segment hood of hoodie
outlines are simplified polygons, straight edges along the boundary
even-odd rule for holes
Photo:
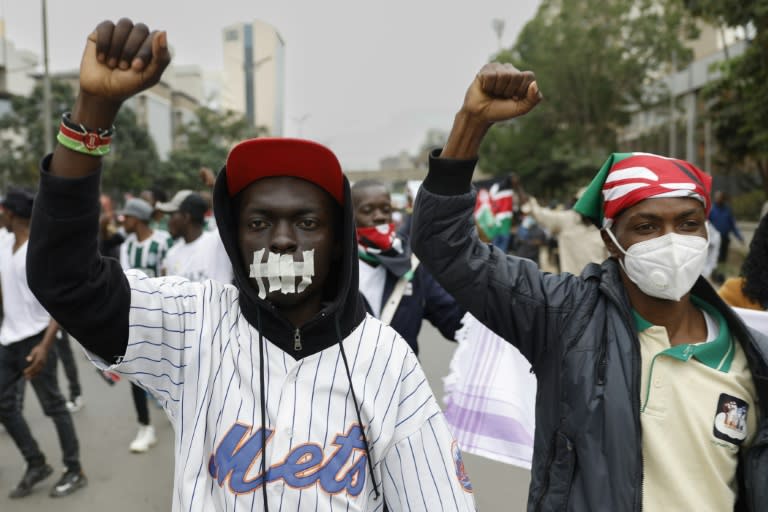
[[[342,244],[342,266],[335,274],[336,282],[329,281],[327,286],[335,286],[335,293],[329,294],[319,313],[301,327],[295,328],[271,302],[259,298],[257,289],[251,282],[247,268],[240,254],[237,230],[238,212],[234,211],[234,202],[228,193],[226,179],[226,166],[218,175],[215,183],[213,196],[214,212],[220,236],[232,264],[235,283],[239,291],[239,306],[246,320],[266,338],[296,359],[300,359],[334,345],[348,336],[362,321],[365,315],[364,303],[358,289],[358,263],[357,244],[349,182],[344,176],[344,202],[342,228],[340,239]],[[297,332],[300,336],[302,349],[294,350],[294,343]],[[335,331],[337,320],[340,332]]]

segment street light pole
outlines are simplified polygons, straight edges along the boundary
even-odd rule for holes
[[[44,145],[45,155],[53,151],[51,110],[52,96],[49,69],[48,41],[47,26],[47,0],[41,0],[42,6],[42,22],[43,44],[43,58],[44,62],[43,85],[43,104],[42,113],[43,117]]]

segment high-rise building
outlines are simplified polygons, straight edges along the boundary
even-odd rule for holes
[[[270,136],[279,136],[283,134],[284,117],[285,75],[285,43],[274,27],[261,21],[256,20],[250,23],[241,23],[224,28],[223,33],[224,61],[223,80],[221,96],[221,107],[244,113],[252,126],[265,128]]]

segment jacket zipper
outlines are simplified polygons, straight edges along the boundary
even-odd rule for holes
[[[554,432],[554,433],[550,443],[550,451],[546,465],[546,478],[540,494],[536,503],[535,510],[540,511],[545,497],[548,491],[550,480],[550,475],[551,467],[554,461],[556,446],[557,433],[559,432],[560,427]]]
[[[642,448],[642,431],[640,413],[641,406],[640,395],[641,370],[642,365],[639,342],[631,323],[627,319],[627,315],[621,314],[622,320],[629,333],[633,333],[633,354],[635,358],[633,381],[633,395],[632,399],[635,406],[635,415],[637,430],[640,438],[638,443],[640,466],[640,473],[641,485],[640,492],[635,502],[635,511],[642,512],[642,507],[644,495],[644,469],[645,463]],[[601,286],[602,289],[607,291],[606,295],[615,304],[620,311],[624,312],[624,308],[622,302],[612,295],[613,292]]]
[[[294,351],[301,351],[303,348],[301,341],[301,336],[300,329],[296,327],[294,334]]]

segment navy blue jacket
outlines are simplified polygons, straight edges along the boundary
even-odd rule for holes
[[[426,319],[436,327],[446,339],[455,341],[455,333],[461,326],[461,321],[465,312],[445,290],[440,286],[423,266],[419,265],[396,310],[390,325],[404,338],[418,356],[418,346],[417,341],[423,320]],[[384,307],[392,293],[398,279],[393,273],[387,272],[383,294],[382,307]],[[366,300],[366,307],[370,313],[371,309]]]

